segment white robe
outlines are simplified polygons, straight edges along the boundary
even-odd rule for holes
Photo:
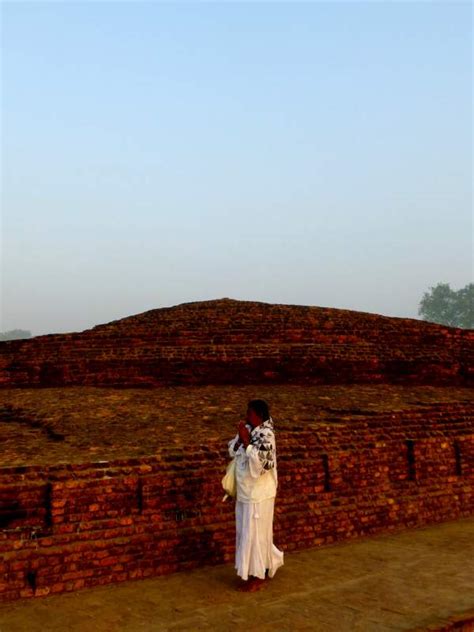
[[[236,525],[236,543],[235,566],[237,573],[243,580],[247,580],[250,575],[264,579],[267,568],[269,577],[273,577],[277,569],[284,564],[284,554],[273,543],[273,520],[277,483],[276,454],[272,420],[271,418],[251,431],[251,444],[245,449],[241,444],[236,451],[233,446],[238,439],[238,435],[229,442],[229,454],[236,457],[237,496],[235,509]]]

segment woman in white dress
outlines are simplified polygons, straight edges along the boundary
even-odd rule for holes
[[[267,403],[263,400],[256,399],[249,402],[247,410],[246,420],[239,423],[238,433],[228,444],[230,457],[236,457],[236,473],[237,493],[235,510],[236,522],[236,545],[235,566],[237,573],[245,583],[241,586],[242,590],[255,590],[261,587],[267,575],[272,579],[277,569],[284,564],[284,554],[273,543],[273,522],[274,506],[278,483],[274,427]]]

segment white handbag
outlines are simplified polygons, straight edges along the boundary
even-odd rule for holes
[[[235,470],[236,466],[236,461],[235,456],[226,467],[226,473],[222,479],[222,486],[225,492],[226,492],[222,500],[223,503],[226,500],[228,496],[235,498],[237,492],[236,481],[236,474]]]

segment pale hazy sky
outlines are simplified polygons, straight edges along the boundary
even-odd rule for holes
[[[416,319],[422,292],[442,281],[457,290],[473,280],[472,157],[472,7],[470,2],[278,2],[161,3],[157,2],[2,2],[2,227],[0,330],[29,329],[34,334],[77,331],[151,309],[191,301],[225,297],[335,307]]]

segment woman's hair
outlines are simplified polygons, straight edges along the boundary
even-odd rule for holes
[[[262,399],[255,399],[248,402],[248,408],[252,409],[263,421],[267,420],[270,416],[269,407],[266,401]]]

